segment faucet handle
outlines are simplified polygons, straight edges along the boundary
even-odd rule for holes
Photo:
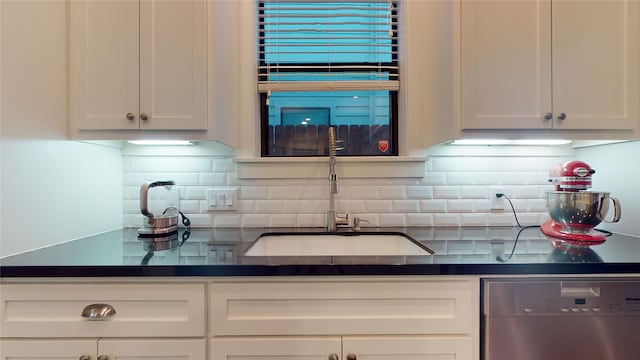
[[[345,213],[343,216],[336,214],[336,218],[335,216],[336,221],[336,225],[348,226],[350,224],[349,213]]]
[[[361,222],[370,223],[370,221],[358,217],[354,217],[353,230],[356,231],[360,231],[361,229],[360,224]]]

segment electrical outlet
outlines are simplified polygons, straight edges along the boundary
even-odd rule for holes
[[[490,190],[490,209],[493,210],[504,210],[505,208],[505,199],[502,195],[502,197],[498,197],[496,194],[501,193],[499,194],[504,194],[504,189],[500,187],[492,187]]]

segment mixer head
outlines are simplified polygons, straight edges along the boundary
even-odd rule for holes
[[[549,182],[553,183],[556,191],[576,192],[590,188],[592,183],[591,176],[596,172],[587,164],[578,160],[572,160],[561,164],[558,164],[550,169],[549,174],[550,177]]]

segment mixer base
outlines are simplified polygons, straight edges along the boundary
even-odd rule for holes
[[[605,242],[605,235],[597,230],[593,230],[583,233],[572,233],[564,231],[564,229],[562,225],[550,219],[548,221],[541,225],[540,229],[545,235],[562,240],[568,243],[576,245],[597,245]]]

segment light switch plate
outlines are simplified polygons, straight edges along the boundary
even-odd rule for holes
[[[238,187],[215,187],[206,189],[206,210],[209,212],[238,211]]]

